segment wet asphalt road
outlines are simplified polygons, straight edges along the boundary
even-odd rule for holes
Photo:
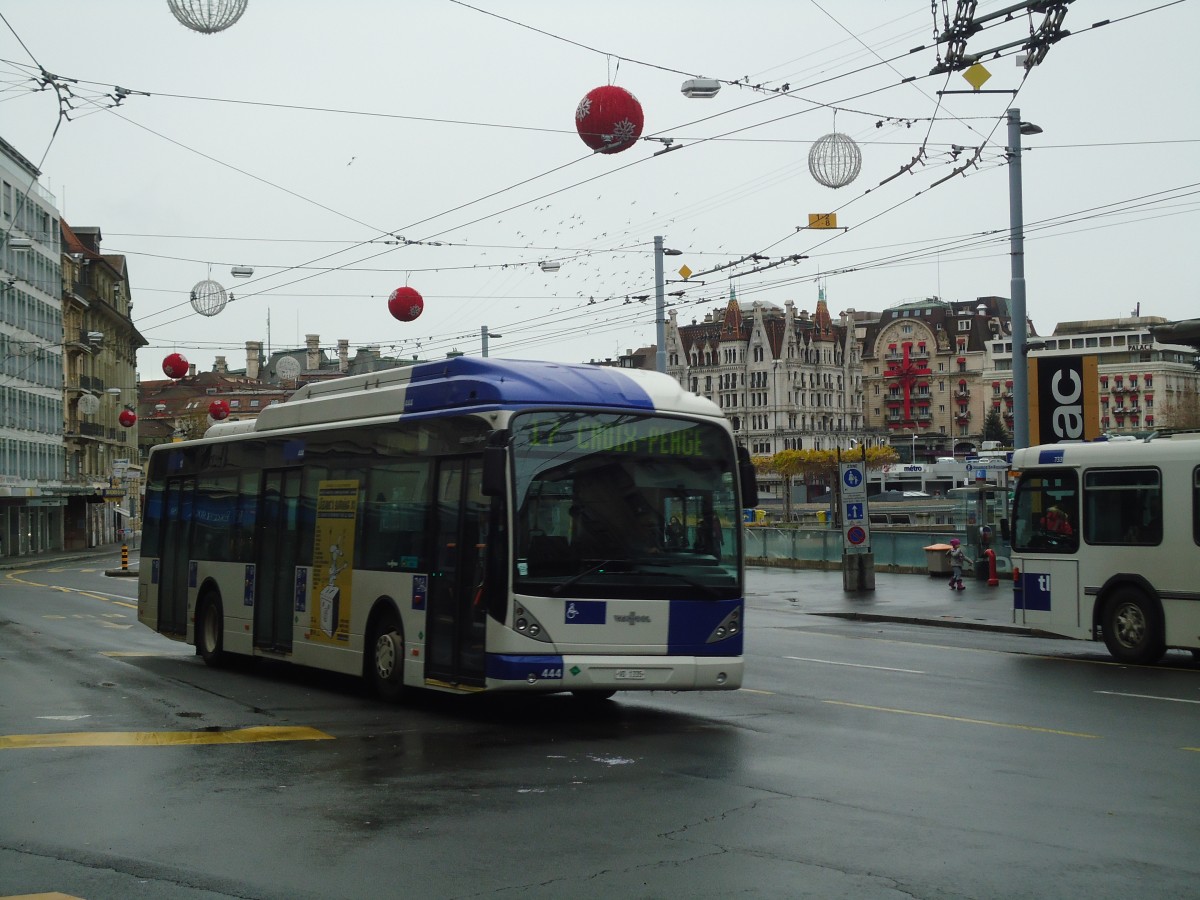
[[[532,699],[428,697],[397,709],[368,700],[355,684],[272,663],[208,670],[186,648],[144,630],[127,604],[135,585],[79,564],[0,578],[0,736],[111,732],[218,735],[253,727],[315,729],[294,740],[234,744],[0,749],[0,896],[54,891],[85,898],[307,897],[770,897],[921,898],[1195,896],[1199,826],[1194,810],[1200,779],[1200,670],[1184,655],[1159,668],[1112,666],[1096,646],[1005,633],[828,618],[768,590],[751,597],[746,688],[732,693],[626,695],[592,710],[563,695]]]

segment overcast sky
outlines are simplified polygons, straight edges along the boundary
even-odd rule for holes
[[[101,227],[104,251],[128,256],[136,324],[151,344],[138,355],[141,378],[161,378],[161,358],[174,348],[206,371],[219,353],[241,368],[247,339],[296,348],[313,332],[331,352],[339,338],[401,357],[480,353],[480,326],[497,333],[491,355],[573,361],[600,359],[654,342],[653,236],[684,254],[666,258],[669,298],[685,323],[723,305],[733,285],[741,298],[813,309],[823,280],[831,311],[883,308],[933,295],[952,301],[1011,294],[1005,112],[1011,104],[1044,133],[1022,138],[1028,312],[1042,335],[1062,321],[1144,314],[1176,319],[1198,316],[1194,241],[1200,180],[1196,36],[1200,34],[1200,1],[1078,0],[1067,7],[1062,38],[1026,78],[1011,51],[984,62],[992,76],[975,95],[960,73],[930,76],[940,53],[929,0],[558,2],[547,0],[345,0],[250,0],[242,19],[219,35],[195,34],[176,21],[164,0],[6,3],[0,29],[0,135],[36,165],[69,225]],[[647,139],[616,155],[592,154],[575,131],[575,109],[588,90],[610,83],[629,89],[645,109],[644,137],[671,139],[673,148]],[[862,150],[862,173],[837,190],[816,183],[807,166],[812,142],[834,130],[851,136]],[[1038,15],[995,24],[968,40],[969,53],[1021,40],[1043,21]],[[237,299],[214,318],[193,313],[188,292],[206,277],[222,283]],[[386,297],[404,283],[423,294],[426,310],[411,324],[390,317]],[[805,258],[752,273],[746,263],[677,284],[682,263],[697,273],[752,255]],[[715,99],[686,99],[679,86],[699,74],[728,81]],[[808,214],[836,212],[842,231],[808,231]],[[253,266],[253,278],[233,279],[234,265]],[[978,17],[1013,4],[980,2]],[[546,258],[562,262],[556,274],[538,268]]]

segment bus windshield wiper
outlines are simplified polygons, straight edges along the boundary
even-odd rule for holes
[[[680,572],[665,569],[668,564],[664,563],[641,562],[641,566],[651,566],[650,570],[637,569],[635,574],[644,575],[650,575],[674,578],[715,598],[721,598],[721,593],[714,586],[700,581]]]
[[[558,584],[552,589],[551,593],[555,596],[559,596],[568,588],[579,582],[582,579],[588,576],[602,571],[608,566],[614,564],[617,560],[609,559],[600,561]]]

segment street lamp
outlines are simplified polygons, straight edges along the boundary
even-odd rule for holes
[[[488,351],[488,344],[489,338],[500,338],[504,335],[493,332],[489,332],[488,326],[484,325],[481,328],[481,341],[482,357],[487,358],[489,354]]]
[[[1026,289],[1024,270],[1021,158],[1021,136],[1041,133],[1042,129],[1037,125],[1020,122],[1020,109],[1010,108],[1007,113],[1008,143],[1006,150],[1010,162],[1009,181],[1011,274],[1011,316],[1013,343],[1012,361],[1013,365],[1014,449],[1024,448],[1029,444],[1028,397]]]
[[[666,373],[665,332],[665,316],[664,295],[665,291],[664,270],[664,255],[677,256],[682,255],[682,251],[673,249],[664,249],[662,236],[654,236],[654,251],[656,302],[656,371]]]

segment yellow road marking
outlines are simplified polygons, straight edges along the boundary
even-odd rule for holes
[[[1183,750],[1193,752],[1200,752],[1200,747],[1184,747]]]
[[[9,573],[5,576],[7,580],[11,580],[27,586],[44,588],[64,593],[74,593],[114,605],[136,610],[137,606],[136,602],[132,602],[112,599],[106,596],[85,590],[56,585],[49,585],[20,578],[16,576],[27,574],[34,570],[19,570]],[[39,570],[43,571],[62,571],[60,570]]]
[[[825,703],[860,709],[923,717],[972,724],[983,725],[1067,736],[1086,738],[1099,738],[1099,735],[1067,731],[1042,727],[992,721],[894,708],[875,706],[825,699]]]
[[[227,731],[151,732],[86,732],[0,736],[0,749],[139,746],[144,747],[296,741],[333,740],[332,736],[317,729],[306,727],[262,726]]]
[[[20,895],[7,895],[0,898],[0,900],[83,900],[80,898],[58,892],[51,892],[49,893],[44,893]]]
[[[738,689],[742,692],[752,693],[764,695],[774,695],[775,692],[762,690],[750,689],[745,687]]]

